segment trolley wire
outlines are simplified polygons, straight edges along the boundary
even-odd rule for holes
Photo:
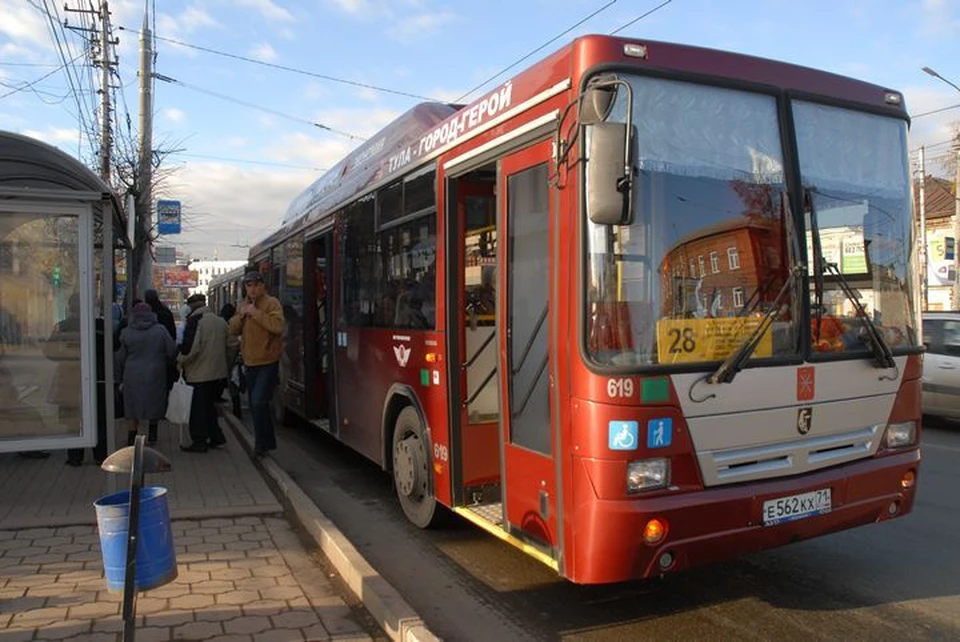
[[[252,58],[178,40],[154,35],[154,39],[224,57],[311,77],[365,89],[423,100],[439,102],[445,102],[434,98],[413,93],[383,87],[296,68],[285,65],[263,61]],[[139,33],[139,31],[120,26],[119,29],[132,32]]]

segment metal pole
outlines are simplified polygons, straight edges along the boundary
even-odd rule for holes
[[[152,66],[153,62],[152,35],[149,26],[147,7],[139,39],[140,47],[140,102],[139,106],[140,130],[139,163],[139,199],[136,210],[140,226],[141,241],[137,244],[137,250],[140,257],[140,268],[136,296],[143,297],[145,290],[152,288],[152,258],[150,250],[150,235],[152,219],[151,213],[152,197],[151,187],[152,179],[152,87],[153,77]]]
[[[956,161],[954,190],[955,210],[953,217],[954,255],[953,263],[954,269],[953,294],[952,309],[956,310],[960,309],[960,280],[957,275],[958,257],[960,253],[960,148],[956,152]]]
[[[919,152],[920,166],[919,197],[920,237],[921,263],[920,261],[921,275],[922,309],[925,312],[928,308],[928,286],[927,263],[927,241],[925,207],[925,182],[926,178],[925,167],[925,149],[922,145]]]
[[[101,134],[100,175],[106,184],[110,185],[112,136],[111,131],[111,110],[109,86],[110,82],[110,68],[111,64],[109,30],[109,12],[107,0],[102,0],[100,12],[101,22]]]
[[[123,626],[123,642],[135,642],[135,604],[136,584],[135,580],[136,558],[139,535],[139,522],[140,492],[143,485],[144,472],[143,467],[143,455],[145,435],[137,435],[134,442],[134,452],[130,478],[129,505],[125,575],[122,610]]]

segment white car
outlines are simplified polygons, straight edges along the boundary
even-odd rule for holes
[[[960,419],[960,312],[930,312],[922,314],[923,340],[927,350],[924,357],[922,384],[922,411],[926,415]]]

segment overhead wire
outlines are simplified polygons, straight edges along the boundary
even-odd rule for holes
[[[178,40],[154,35],[155,40],[161,41],[216,55],[306,76],[365,89],[423,100],[439,102],[443,102],[438,99],[409,92],[382,87],[375,85],[346,79],[269,62],[256,59]],[[118,29],[139,33],[139,31],[120,26]]]
[[[513,62],[472,89],[457,98],[454,102],[458,103],[507,71],[515,67],[571,31],[575,29],[608,8],[615,4],[619,0],[611,0],[604,5],[583,18],[573,25]]]
[[[313,121],[265,107],[244,101],[167,76],[158,73],[154,73],[154,77],[158,80],[172,84],[181,86],[247,107],[275,115],[286,119],[305,124],[351,139],[360,141],[367,140],[360,136]]]
[[[666,0],[659,5],[635,18],[613,31],[611,31],[609,35],[614,35],[662,8],[673,1],[671,0]]]

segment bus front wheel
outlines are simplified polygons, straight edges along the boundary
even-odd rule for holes
[[[396,421],[393,437],[393,473],[394,483],[401,506],[406,516],[412,523],[421,528],[427,528],[433,525],[437,518],[437,503],[430,484],[430,465],[424,427],[415,409],[411,406],[407,406],[400,413]]]

